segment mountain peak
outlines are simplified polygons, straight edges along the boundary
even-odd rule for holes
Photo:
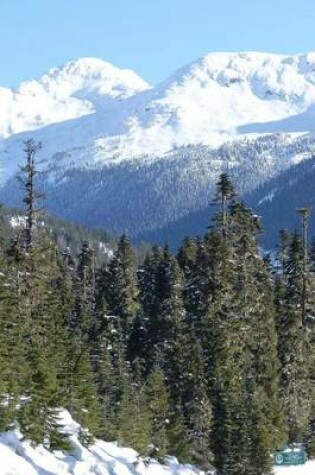
[[[108,94],[115,97],[120,95],[124,97],[129,97],[134,94],[150,87],[146,82],[130,69],[121,69],[116,67],[110,63],[98,58],[90,57],[84,57],[67,63],[59,68],[54,68],[49,71],[47,75],[43,76],[40,80],[46,90],[56,92],[56,88],[66,85],[67,93],[73,94],[79,90],[85,89],[97,91],[101,94]]]
[[[197,76],[202,72],[207,75],[209,79],[218,80],[224,74],[233,74],[240,79],[244,80],[251,80],[255,75],[259,79],[260,77],[271,78],[280,82],[284,80],[287,84],[290,78],[293,83],[294,77],[303,76],[311,85],[315,83],[314,77],[315,65],[315,53],[306,53],[293,55],[289,55],[251,51],[246,51],[242,52],[217,52],[209,53],[185,66],[174,73],[170,79],[179,76],[193,75]]]
[[[5,138],[13,134],[37,129],[48,125],[73,119],[92,113],[96,110],[110,104],[117,99],[125,99],[151,87],[133,71],[126,69],[120,69],[107,62],[97,58],[81,58],[76,61],[72,61],[58,68],[54,68],[39,79],[23,82],[17,89],[0,88],[0,104],[2,111],[0,119],[0,137]]]
[[[4,112],[0,122],[0,136],[5,137],[18,132],[38,129],[50,124],[67,122],[59,128],[59,134],[63,135],[62,143],[65,148],[88,146],[97,162],[114,158],[131,158],[136,156],[164,154],[177,147],[192,144],[216,145],[247,133],[259,133],[263,130],[270,132],[310,132],[313,127],[308,111],[312,111],[315,104],[315,53],[292,55],[246,51],[210,53],[180,69],[163,82],[152,88],[131,70],[118,68],[107,62],[97,58],[81,58],[51,70],[39,80],[23,83],[11,98],[9,90],[0,91],[0,100]],[[53,140],[46,139],[50,132],[40,130],[40,140],[55,144]],[[81,130],[79,134],[72,134],[71,127]],[[69,119],[77,119],[74,125]],[[82,119],[92,113],[93,117]]]

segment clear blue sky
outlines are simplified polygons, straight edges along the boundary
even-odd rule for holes
[[[100,57],[118,66],[131,68],[152,84],[164,79],[176,69],[208,52],[221,51],[255,50],[288,53],[315,51],[315,0],[0,0],[0,86],[15,86],[22,80],[38,77],[52,67],[83,56]]]

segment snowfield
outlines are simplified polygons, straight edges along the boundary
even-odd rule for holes
[[[314,475],[315,473],[315,461],[311,461],[302,466],[282,467],[278,467],[274,470],[274,474],[277,475]]]
[[[114,443],[108,443],[98,440],[88,451],[78,440],[78,434],[81,426],[75,422],[67,411],[61,411],[61,422],[70,438],[73,448],[71,455],[65,455],[62,451],[49,452],[41,446],[34,448],[27,442],[22,440],[21,434],[17,431],[6,433],[0,435],[0,475],[64,475],[68,474],[77,475],[138,475],[142,474],[151,475],[197,475],[201,472],[191,465],[179,465],[175,458],[170,458],[170,465],[166,467],[154,461],[147,467],[142,463],[134,465],[137,459],[137,453],[132,449],[119,447]]]
[[[44,146],[42,157],[50,161],[55,157],[77,166],[84,164],[92,165],[147,156],[158,157],[183,146],[200,144],[215,147],[225,142],[241,138],[274,133],[301,134],[314,132],[315,102],[315,53],[287,56],[267,53],[249,52],[234,53],[211,53],[177,71],[162,83],[152,87],[132,71],[120,69],[102,60],[94,58],[82,58],[50,71],[40,79],[22,83],[17,89],[0,88],[0,150],[1,168],[7,172],[16,169],[16,156],[21,153],[23,141],[30,137],[43,142]]]
[[[71,455],[66,455],[60,451],[51,453],[41,446],[34,448],[27,441],[23,441],[21,434],[17,431],[6,433],[0,435],[0,475],[114,475],[200,475],[204,473],[190,465],[180,465],[175,458],[170,457],[168,466],[164,466],[153,460],[147,468],[143,463],[133,464],[137,459],[137,454],[133,449],[119,447],[114,443],[108,443],[98,440],[89,450],[83,447],[78,440],[80,425],[75,422],[67,411],[61,411],[61,421],[70,437],[73,448]],[[277,468],[274,473],[278,475],[315,475],[315,462],[309,462],[303,466],[283,468]]]

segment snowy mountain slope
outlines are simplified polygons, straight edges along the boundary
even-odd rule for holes
[[[35,130],[52,123],[60,122],[94,113],[96,109],[101,109],[113,102],[130,96],[149,87],[147,83],[130,70],[121,70],[102,60],[93,58],[82,58],[77,61],[71,62],[60,68],[51,69],[47,74],[37,81],[24,82],[15,90],[0,87],[0,103],[1,107],[0,124],[0,137],[5,138],[19,132]]]
[[[292,56],[248,52],[250,53],[212,53],[182,68],[165,81],[152,88],[132,72],[120,70],[109,64],[97,59],[81,59],[60,69],[54,69],[38,81],[24,83],[15,91],[0,89],[0,103],[3,111],[0,120],[0,136],[7,137],[23,131],[27,133],[3,143],[1,148],[8,151],[9,157],[15,154],[22,141],[31,134],[46,145],[45,156],[49,158],[57,152],[70,154],[74,162],[96,162],[120,158],[130,158],[143,155],[163,154],[177,147],[189,144],[206,144],[211,146],[236,138],[243,133],[281,132],[281,122],[294,117],[289,132],[307,132],[314,129],[312,107],[315,102],[315,53]],[[262,130],[262,124],[269,124],[266,130]],[[288,131],[285,121],[282,129]],[[60,126],[48,126],[53,123]]]
[[[163,153],[177,146],[200,143],[211,145],[227,140],[241,132],[239,128],[250,124],[282,120],[305,112],[315,100],[315,54],[295,56],[291,57],[259,53],[212,53],[178,71],[163,83],[139,96],[147,98],[144,107],[136,111],[125,134],[112,137],[110,144],[106,137],[101,141],[105,157],[109,146],[115,144],[117,153],[128,156],[127,143],[133,153]],[[138,96],[130,101],[139,100]]]
[[[22,437],[19,431],[0,434],[0,475],[65,475],[69,474],[76,475],[159,475],[197,475],[202,473],[195,467],[188,465],[180,465],[173,459],[173,465],[163,466],[154,461],[147,467],[142,463],[134,465],[137,460],[137,453],[131,449],[119,447],[114,443],[108,443],[98,440],[89,450],[82,446],[78,439],[80,427],[71,417],[68,412],[64,411],[61,414],[61,422],[64,427],[73,448],[70,454],[66,454],[60,451],[50,452],[41,446],[34,448],[26,441],[22,441]]]
[[[40,80],[22,84],[16,91],[0,88],[0,166],[1,200],[11,205],[19,205],[13,182],[9,180],[23,161],[23,141],[31,137],[43,143],[43,148],[37,157],[42,174],[42,181],[49,198],[47,203],[50,210],[68,219],[73,219],[91,226],[106,226],[116,232],[128,231],[133,237],[164,229],[170,224],[208,205],[216,179],[221,172],[228,170],[236,181],[240,194],[251,191],[271,178],[278,176],[286,169],[314,154],[315,66],[315,53],[287,56],[263,53],[212,53],[180,69],[159,85],[151,87],[132,72],[123,70],[97,59],[82,59],[50,72]]]
[[[49,171],[41,173],[39,181],[39,188],[46,193],[45,208],[64,218],[86,224],[91,227],[103,227],[119,234],[126,231],[134,240],[143,239],[163,244],[167,239],[174,248],[186,234],[203,234],[210,222],[213,209],[209,204],[213,196],[215,182],[221,172],[228,171],[235,184],[240,195],[251,192],[273,178],[279,176],[289,167],[294,167],[300,160],[304,164],[315,152],[315,137],[308,136],[294,137],[287,135],[271,135],[249,140],[242,140],[231,142],[215,149],[204,146],[181,147],[166,156],[157,157],[153,160],[141,158],[132,161],[128,160],[95,167],[69,167],[54,166],[59,159],[51,160]],[[5,202],[11,206],[21,206],[22,198],[16,179],[10,179],[0,190],[0,201]]]
[[[65,475],[69,474],[76,475],[197,475],[205,474],[192,465],[180,465],[173,457],[169,458],[169,465],[162,465],[153,460],[147,467],[142,462],[134,464],[137,460],[137,453],[129,448],[118,447],[116,443],[108,443],[97,439],[93,446],[88,449],[82,446],[78,439],[80,427],[71,417],[67,411],[61,411],[61,420],[73,448],[69,455],[59,451],[50,452],[41,446],[32,447],[27,441],[23,441],[21,435],[18,430],[6,433],[0,434],[0,475]],[[315,463],[311,461],[302,466],[288,467],[279,467],[274,469],[274,475],[314,475]]]
[[[276,243],[278,243],[278,233],[280,229],[287,229],[293,232],[297,229],[301,229],[301,217],[296,211],[301,208],[308,207],[311,211],[308,230],[310,238],[315,235],[315,197],[314,193],[315,173],[315,153],[310,160],[303,161],[295,166],[290,168],[282,173],[278,178],[267,181],[264,185],[260,186],[246,197],[247,202],[252,206],[256,213],[262,216],[266,226],[266,231],[263,236],[263,245],[268,248],[274,248]]]

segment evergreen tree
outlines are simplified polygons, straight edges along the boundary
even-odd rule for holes
[[[208,331],[208,342],[212,340],[212,345],[208,346],[209,366],[213,371],[212,390],[214,409],[214,442],[213,447],[216,465],[222,474],[249,473],[252,455],[258,448],[254,445],[258,443],[265,465],[261,465],[262,474],[270,469],[268,456],[275,441],[278,437],[281,421],[277,399],[278,382],[277,377],[278,362],[276,348],[277,343],[274,317],[271,289],[266,295],[267,273],[258,252],[257,238],[260,228],[257,218],[242,203],[232,202],[225,217],[225,233],[220,241],[222,225],[222,214],[214,221],[217,226],[208,237],[208,249],[210,269],[210,296],[209,313],[206,321],[212,330]],[[268,437],[253,437],[255,427],[258,435],[254,413],[253,406],[263,419],[259,422],[268,428]],[[267,367],[269,371],[267,376],[261,375]]]
[[[75,308],[72,325],[78,339],[78,347],[87,346],[94,335],[96,322],[95,323],[96,297],[95,268],[94,251],[90,247],[88,243],[84,243],[81,252],[78,257],[78,262],[76,274],[75,303]]]
[[[25,142],[24,150],[26,158],[26,162],[24,166],[20,167],[20,174],[18,178],[21,187],[24,193],[23,201],[26,206],[26,217],[24,231],[23,242],[26,252],[28,252],[32,249],[34,237],[34,232],[37,226],[36,218],[38,217],[38,210],[35,205],[38,199],[44,197],[36,189],[36,180],[38,173],[35,164],[35,159],[36,153],[40,150],[42,146],[40,142],[36,143],[31,139]]]
[[[137,280],[134,265],[134,256],[130,242],[126,235],[123,235],[119,240],[117,250],[109,265],[109,278],[108,301],[109,309],[112,315],[117,315],[121,320],[122,328],[126,331],[136,315],[139,309]]]
[[[199,337],[202,338],[203,331],[202,322],[208,311],[209,302],[210,298],[209,294],[210,290],[210,270],[207,240],[208,235],[204,241],[200,239],[197,242],[195,259],[191,264],[191,270],[186,274],[183,293],[185,306],[187,313],[188,320],[194,324],[195,330]]]
[[[152,423],[151,430],[151,441],[157,451],[159,458],[162,459],[167,454],[169,447],[169,442],[167,434],[169,425],[170,397],[166,384],[164,372],[159,367],[155,367],[148,379],[145,389],[146,400],[148,401]]]
[[[17,259],[9,258],[4,247],[5,245],[1,238],[0,259],[0,326],[1,330],[0,335],[0,423],[1,431],[4,431],[11,427],[16,417],[16,408],[20,397],[22,396],[28,376],[29,367],[25,361],[26,348],[24,342],[25,328],[20,305],[21,301],[19,294],[18,281],[19,276]]]
[[[43,442],[47,447],[51,445],[53,439],[55,446],[59,435],[62,445],[64,436],[59,428],[58,413],[58,407],[61,401],[61,396],[58,376],[61,372],[63,353],[64,336],[62,323],[59,318],[59,299],[54,291],[58,272],[56,261],[56,250],[44,232],[40,232],[38,228],[38,211],[36,207],[36,201],[39,197],[35,187],[35,178],[37,174],[34,157],[39,147],[32,141],[28,141],[25,146],[26,158],[26,166],[21,168],[22,172],[20,180],[25,192],[24,201],[27,205],[26,216],[26,224],[21,240],[20,253],[18,245],[10,249],[10,254],[18,263],[19,272],[18,293],[19,308],[24,322],[23,339],[26,345],[26,360],[30,368],[28,382],[23,395],[29,396],[21,406],[17,415],[25,436],[37,443]]]
[[[177,260],[183,272],[185,280],[190,280],[190,278],[195,261],[198,247],[198,241],[192,238],[186,237],[183,242],[177,254]]]
[[[189,440],[188,435],[188,425],[184,417],[183,411],[180,406],[173,405],[170,411],[169,423],[167,427],[167,436],[169,443],[170,453],[175,456],[183,463],[189,462],[191,461]]]
[[[282,401],[285,417],[289,430],[289,441],[303,440],[309,429],[310,403],[310,378],[308,361],[309,337],[308,331],[303,323],[302,307],[303,293],[303,249],[300,237],[295,233],[291,239],[287,264],[284,270],[286,278],[286,284],[282,310],[280,315],[279,342],[279,353],[281,364],[281,387]]]
[[[151,436],[152,414],[146,399],[145,384],[138,371],[136,380],[132,381],[132,376],[129,371],[125,376],[121,400],[119,405],[118,414],[118,438],[121,443],[131,446],[141,454],[145,455],[151,442]]]
[[[139,296],[142,310],[134,322],[131,333],[129,346],[130,348],[129,354],[131,359],[138,357],[145,361],[145,372],[147,376],[153,369],[155,361],[155,347],[157,343],[157,335],[159,323],[160,303],[160,271],[163,259],[163,252],[159,247],[154,246],[151,252],[146,255],[143,265],[138,270]]]
[[[219,211],[215,218],[216,227],[224,239],[228,238],[227,237],[228,229],[228,207],[229,203],[233,200],[236,195],[235,191],[234,186],[227,173],[221,173],[219,180],[216,184],[216,191],[215,196],[213,200],[213,204],[219,204]]]
[[[205,382],[201,381],[199,386],[197,386],[194,399],[190,401],[189,408],[189,425],[190,429],[189,434],[189,451],[193,462],[198,464],[205,472],[209,471],[212,467],[213,455],[211,450],[212,446],[212,423],[213,416],[212,405],[207,393],[205,386]]]

